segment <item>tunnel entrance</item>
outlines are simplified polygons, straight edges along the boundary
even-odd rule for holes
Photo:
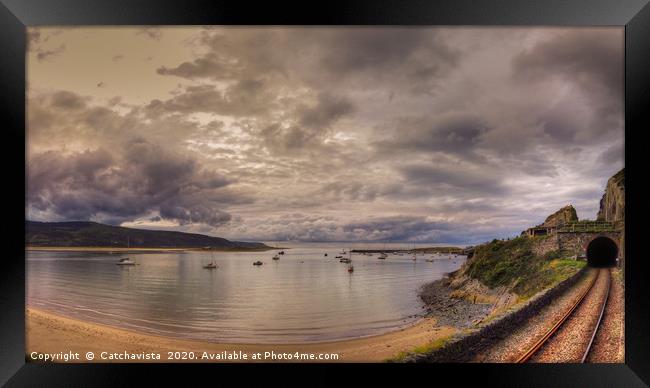
[[[607,237],[597,237],[588,244],[586,254],[588,264],[593,267],[611,267],[616,265],[616,259],[618,255],[618,248],[615,242],[611,239]]]

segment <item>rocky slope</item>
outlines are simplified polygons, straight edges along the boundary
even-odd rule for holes
[[[548,216],[545,220],[545,222],[540,226],[545,227],[555,227],[566,222],[574,221],[578,221],[578,217],[575,208],[571,205],[567,205],[554,213]]]
[[[611,222],[625,221],[625,185],[624,168],[608,180],[604,193],[600,202],[600,209],[597,216],[597,219]]]
[[[625,264],[625,176],[623,168],[608,180],[605,190],[600,202],[600,208],[596,219],[622,224],[620,246],[620,252],[621,266],[624,272]]]

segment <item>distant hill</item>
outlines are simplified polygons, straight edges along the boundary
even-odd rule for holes
[[[26,233],[25,242],[27,246],[44,247],[127,247],[127,243],[132,248],[199,248],[245,250],[262,250],[272,248],[262,243],[232,241],[222,238],[198,234],[169,231],[146,230],[107,225],[94,222],[44,222],[26,221]]]

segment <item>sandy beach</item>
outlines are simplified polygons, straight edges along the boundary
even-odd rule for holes
[[[224,352],[242,352],[249,356],[248,361],[255,362],[251,358],[254,353],[273,352],[277,354],[286,353],[338,354],[338,360],[329,360],[336,362],[380,362],[395,356],[403,351],[408,351],[437,339],[446,337],[455,333],[457,329],[448,326],[438,327],[434,318],[424,318],[413,325],[394,332],[373,336],[348,340],[299,344],[235,344],[213,343],[163,337],[102,325],[65,317],[38,309],[28,308],[26,312],[26,353],[38,352],[44,354],[71,353],[80,353],[80,359],[73,362],[89,362],[85,357],[86,352],[93,352],[95,356],[94,362],[229,362],[222,359],[201,359],[205,351],[210,356],[223,358]],[[168,359],[168,352],[194,352],[198,360],[184,360]],[[160,354],[160,360],[154,359],[124,360],[124,352],[131,354]],[[117,359],[100,359],[103,351],[106,357],[118,352]],[[291,360],[272,360],[266,359],[261,362],[291,362]],[[315,362],[329,362],[326,360],[315,360]]]

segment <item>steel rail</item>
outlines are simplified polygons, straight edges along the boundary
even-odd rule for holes
[[[606,306],[607,306],[609,296],[611,287],[611,270],[607,271],[608,276],[607,287],[607,291],[600,311],[598,320],[593,331],[591,338],[589,342],[581,360],[581,363],[584,363],[587,358],[592,346],[594,340],[600,327]]]
[[[554,326],[549,329],[538,341],[514,362],[517,363],[524,363],[528,361],[559,329],[562,325],[572,314],[587,296],[594,286],[601,273],[600,270],[592,281],[588,288],[584,291],[568,311],[563,315],[561,319],[556,322]]]

